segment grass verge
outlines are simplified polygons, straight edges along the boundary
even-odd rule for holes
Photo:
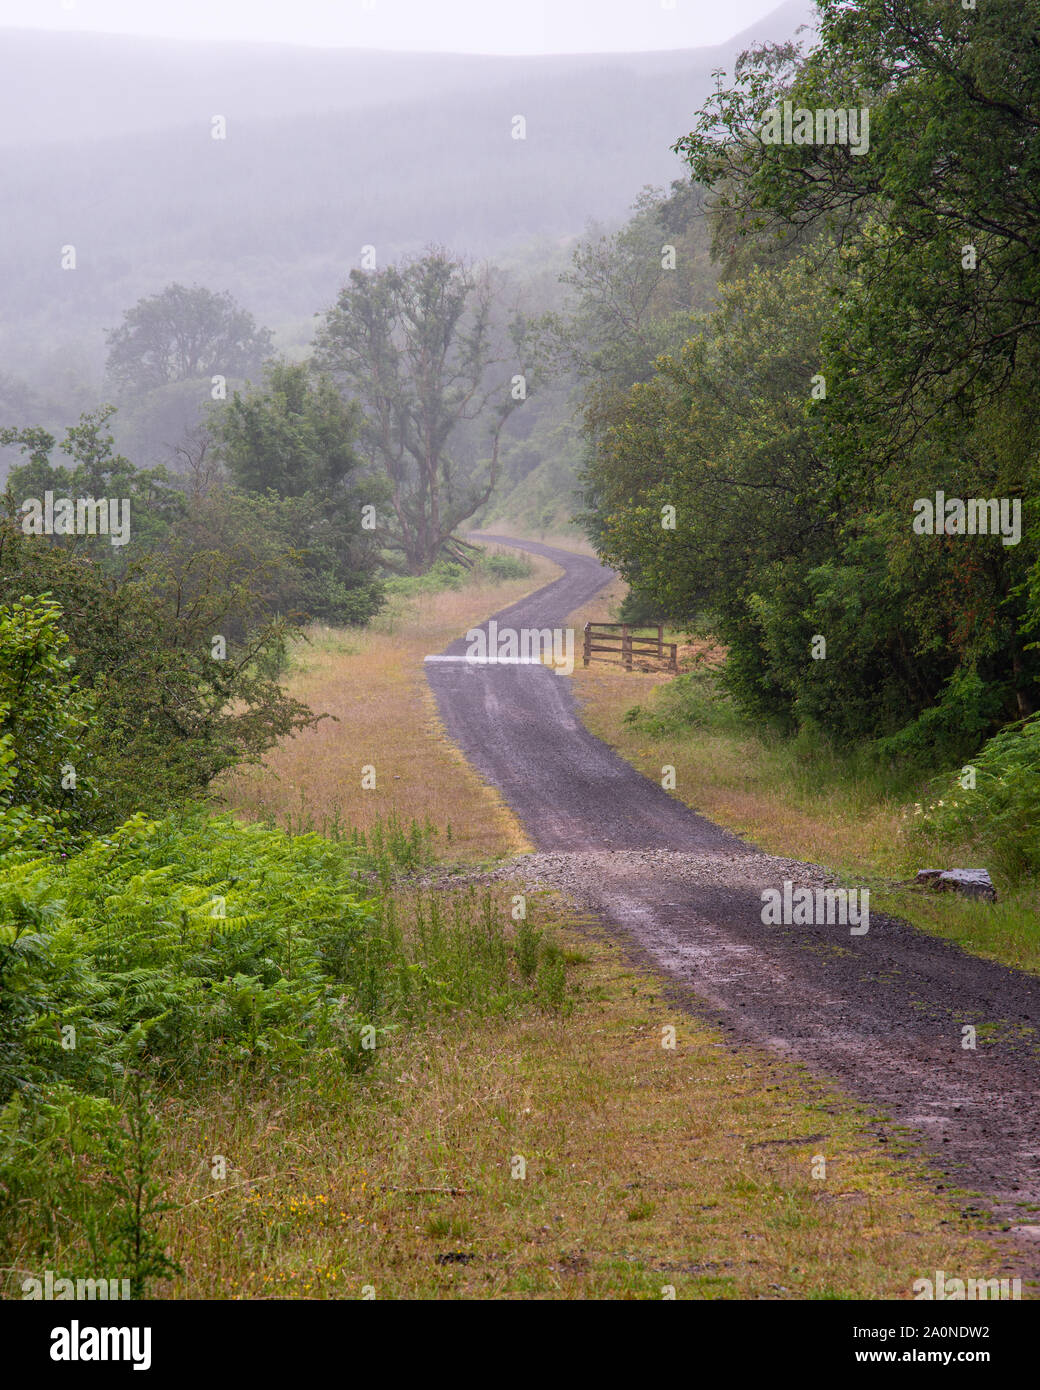
[[[920,867],[979,867],[968,847],[937,850],[909,832],[916,789],[810,739],[785,739],[754,730],[724,699],[716,698],[709,680],[685,702],[681,718],[674,717],[666,694],[672,678],[662,671],[626,673],[618,664],[597,662],[576,670],[573,677],[582,720],[590,730],[646,775],[658,781],[666,764],[676,768],[675,795],[692,808],[771,853],[819,864],[870,890],[873,908],[905,919],[921,929],[957,941],[964,949],[1021,969],[1040,971],[1040,885],[1011,883],[993,872],[1000,900],[994,904],[930,892],[906,884]],[[571,618],[573,624],[609,619],[624,589],[617,583]],[[926,790],[920,787],[915,799],[925,800]],[[640,716],[625,719],[636,706]]]
[[[325,834],[343,834],[349,827],[368,832],[392,819],[434,827],[440,857],[469,863],[529,847],[518,822],[495,792],[484,783],[444,734],[424,673],[423,657],[438,652],[474,625],[560,575],[558,566],[532,556],[530,576],[503,581],[481,575],[457,588],[424,589],[418,586],[397,594],[369,628],[346,630],[312,626],[294,647],[287,685],[294,695],[315,710],[332,716],[273,750],[260,768],[238,770],[223,781],[221,791],[236,813],[273,821],[296,830],[314,828]]]
[[[563,1007],[495,1017],[464,1011],[391,1036],[369,1076],[319,1085],[238,1086],[221,1095],[169,1095],[163,1113],[170,1212],[166,1231],[185,1271],[166,1291],[180,1297],[577,1298],[890,1298],[910,1298],[913,1281],[938,1269],[991,1278],[1011,1268],[999,1245],[979,1237],[971,1198],[935,1194],[915,1161],[898,1158],[899,1138],[888,1125],[885,1152],[878,1142],[879,1121],[817,1083],[799,1067],[733,1048],[662,997],[660,983],[629,967],[617,946],[543,906],[538,918],[565,950],[569,982]],[[219,1185],[210,1178],[210,1156],[228,1155],[227,1178]],[[675,1048],[662,1047],[666,1028],[675,1028]]]

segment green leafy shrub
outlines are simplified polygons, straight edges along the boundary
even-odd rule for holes
[[[534,573],[530,560],[525,556],[494,554],[484,554],[474,568],[492,580],[503,581],[525,578]]]
[[[416,595],[436,592],[447,589],[457,590],[462,588],[470,572],[463,566],[455,562],[441,559],[437,561],[425,574],[414,576],[393,576],[385,581],[385,592],[392,596],[412,597]]]
[[[376,872],[387,888],[393,875],[398,870],[414,871],[432,864],[434,857],[434,842],[438,831],[428,819],[421,823],[412,818],[406,826],[392,807],[386,818],[376,817],[367,831],[354,827],[348,839],[363,866]]]
[[[317,717],[276,682],[286,641],[286,624],[269,618],[261,589],[263,564],[233,550],[147,556],[128,565],[121,576],[112,575],[77,552],[27,535],[0,509],[0,605],[32,604],[38,599],[52,602],[38,638],[18,619],[0,628],[2,682],[18,684],[26,654],[40,646],[34,679],[52,688],[46,709],[65,707],[61,717],[70,728],[80,722],[75,793],[53,782],[55,802],[69,826],[96,832],[114,827],[139,810],[155,817],[204,792],[213,778],[241,761],[257,761],[279,738],[316,722]],[[36,760],[36,747],[52,762],[68,740],[41,740],[24,710],[21,716],[8,716],[18,758]],[[83,723],[83,699],[90,698],[91,717]],[[61,642],[54,636],[60,613]]]
[[[437,560],[425,574],[417,576],[395,576],[385,581],[385,590],[390,595],[407,597],[446,590],[460,591],[466,584],[482,579],[497,583],[527,577],[533,573],[531,562],[526,556],[498,555],[483,552],[470,567],[453,560],[442,558]]]
[[[99,1090],[115,1081],[141,1052],[189,1077],[261,1061],[278,1069],[290,1067],[315,1048],[334,1048],[353,1066],[358,1060],[354,1037],[358,1029],[332,963],[341,941],[362,933],[367,912],[359,892],[348,880],[350,861],[345,849],[314,834],[291,838],[271,828],[196,815],[153,822],[140,815],[66,859],[24,852],[8,856],[0,870],[0,983],[6,1003],[0,1013],[0,1098],[55,1082]]]
[[[369,1064],[372,1054],[358,1045],[362,1027],[415,1011],[417,998],[481,1008],[495,995],[524,997],[523,977],[534,973],[529,948],[511,942],[490,895],[418,895],[407,911],[364,879],[355,847],[310,833],[293,837],[273,827],[192,813],[153,822],[140,815],[67,858],[25,850],[10,853],[0,865],[0,1100],[62,1084],[103,1094],[144,1058],[163,1076],[218,1077],[246,1065],[289,1074],[317,1052],[332,1053],[350,1069]]]
[[[68,639],[59,626],[61,610],[55,602],[45,598],[0,605],[0,852],[30,838],[43,845],[73,834],[82,824],[97,794],[92,784],[84,777],[83,740],[93,717],[92,703],[73,678]]]
[[[666,617],[660,604],[651,596],[644,596],[637,587],[631,587],[618,607],[618,621],[634,625],[656,625],[665,621]]]
[[[916,822],[920,833],[939,844],[953,842],[969,845],[986,857],[990,864],[1014,881],[1040,872],[1040,830],[1037,815],[1040,804],[1040,713],[1007,728],[989,740],[968,766],[974,771],[975,787],[963,785],[972,779],[965,769],[949,782],[933,805],[916,807]]]
[[[154,822],[141,815],[67,856],[26,844],[0,860],[0,1248],[40,1255],[61,1278],[117,1269],[139,1295],[176,1266],[161,1240],[164,1200],[157,1170],[156,1104],[164,1088],[224,1086],[248,1073],[264,1083],[358,1073],[372,1065],[385,1040],[401,1025],[451,1011],[504,1015],[535,1007],[558,1011],[566,1005],[565,961],[557,946],[532,930],[522,939],[490,892],[390,892],[383,869],[395,858],[421,852],[426,840],[398,826],[383,830],[375,872],[370,847],[192,812]]]
[[[657,692],[652,707],[632,706],[623,717],[624,722],[653,738],[670,737],[694,730],[734,723],[737,717],[731,698],[720,685],[717,677],[708,669],[698,669],[678,676]]]
[[[951,678],[938,702],[926,710],[915,720],[897,733],[876,742],[879,754],[919,764],[942,755],[951,762],[968,754],[997,722],[1006,700],[1005,687],[987,683],[975,672],[957,671]]]

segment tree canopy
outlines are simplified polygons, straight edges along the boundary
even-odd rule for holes
[[[408,573],[420,574],[434,562],[454,530],[490,498],[498,479],[500,439],[504,423],[527,395],[516,340],[517,325],[503,324],[490,271],[472,269],[445,251],[433,248],[420,258],[379,271],[354,270],[317,334],[315,364],[358,400],[362,412],[361,445],[368,459],[387,478],[393,525],[382,532],[381,541]],[[457,446],[467,426],[476,423],[486,428],[487,456],[467,462]]]
[[[176,382],[218,375],[228,378],[242,377],[257,370],[271,351],[271,335],[268,329],[258,327],[251,313],[237,305],[229,293],[217,293],[198,285],[190,287],[175,283],[154,295],[143,298],[124,314],[122,323],[107,335],[108,348],[107,373],[120,389],[136,392],[150,391]]]
[[[792,43],[749,50],[676,146],[706,190],[722,284],[716,309],[691,324],[685,345],[658,358],[652,376],[628,387],[595,426],[586,478],[589,530],[648,603],[681,620],[709,613],[730,646],[725,678],[747,710],[792,727],[810,723],[846,739],[881,739],[887,749],[955,760],[1008,720],[1029,715],[1040,700],[1038,526],[1030,509],[1040,489],[1040,431],[1034,407],[1040,304],[1040,13],[1000,0],[969,10],[929,0],[820,0],[821,37],[807,57]],[[787,100],[797,109],[869,111],[869,142],[773,142],[765,137],[771,110]],[[1020,525],[970,532],[956,517],[1025,515]],[[922,508],[939,506],[939,526],[914,527]]]

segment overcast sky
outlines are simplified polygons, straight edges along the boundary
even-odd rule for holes
[[[164,37],[298,43],[312,45],[496,53],[537,53],[685,48],[722,42],[778,7],[780,0],[581,0],[0,0],[0,26],[95,31]]]

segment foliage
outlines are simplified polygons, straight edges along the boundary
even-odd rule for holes
[[[374,528],[362,528],[363,508],[385,502],[385,491],[374,478],[360,478],[356,440],[360,420],[357,405],[344,403],[328,377],[312,377],[306,365],[277,360],[268,364],[263,385],[245,394],[236,391],[224,409],[213,413],[210,424],[216,456],[227,468],[238,491],[211,494],[200,507],[224,525],[285,556],[292,579],[278,589],[277,608],[333,623],[363,623],[378,609],[383,592],[374,575],[380,561]]]
[[[724,679],[745,712],[784,728],[821,731],[846,746],[878,740],[881,757],[948,767],[1011,719],[1029,716],[1040,701],[1037,588],[1039,531],[1027,510],[1019,536],[915,528],[919,500],[979,498],[1028,509],[1040,488],[1040,431],[1033,403],[1040,346],[1035,314],[1040,269],[1036,202],[1023,194],[1039,160],[1036,16],[1005,0],[974,10],[917,0],[820,0],[821,38],[806,58],[794,44],[761,46],[741,55],[731,87],[721,84],[676,148],[709,191],[708,210],[723,278],[716,310],[696,321],[684,347],[658,358],[652,375],[606,400],[590,423],[586,526],[604,556],[622,570],[641,603],[682,622],[709,611],[730,653]],[[784,99],[801,108],[869,108],[869,145],[766,143],[762,121]],[[661,521],[668,506],[677,509],[674,530]]]
[[[543,539],[547,532],[559,534],[572,528],[572,517],[578,503],[577,476],[584,461],[584,447],[579,424],[562,389],[549,387],[529,402],[522,414],[511,419],[502,449],[502,485],[499,493],[476,519],[481,529],[495,531],[497,518],[505,518],[522,533]]]
[[[443,590],[461,590],[468,584],[482,580],[497,583],[518,578],[525,578],[533,572],[530,560],[525,556],[506,556],[480,552],[475,561],[467,565],[448,559],[438,559],[425,574],[413,577],[405,576],[392,578],[386,582],[387,593],[397,596],[411,596],[424,593],[433,593]]]
[[[315,494],[280,497],[273,492],[253,493],[225,486],[216,486],[188,502],[187,513],[175,536],[182,554],[235,554],[259,608],[294,624],[316,619],[337,625],[364,625],[379,610],[384,598],[384,582],[373,575],[377,560],[359,532],[360,500],[352,510],[333,511]]]
[[[726,208],[740,207],[780,230],[809,226],[820,219],[859,230],[848,238],[847,283],[841,332],[830,343],[843,383],[837,414],[867,431],[858,439],[892,458],[928,419],[937,404],[967,408],[1006,383],[1020,354],[1039,339],[1033,310],[1038,296],[1037,241],[1040,207],[1021,190],[1035,187],[1040,160],[1036,115],[1040,99],[1040,15],[1009,0],[993,0],[972,9],[925,0],[820,0],[821,43],[783,84],[796,107],[870,106],[869,154],[853,156],[846,145],[764,145],[756,123],[778,92],[766,90],[763,62],[747,62],[736,89],[722,92],[708,104],[696,131],[678,143],[696,175],[712,183]],[[976,248],[977,267],[963,265],[964,246]]]
[[[156,1113],[164,1088],[223,1086],[248,1076],[268,1083],[364,1073],[400,1024],[451,1011],[513,1016],[532,1006],[559,1013],[568,1007],[565,963],[556,943],[534,928],[507,934],[508,910],[489,893],[391,892],[389,862],[416,864],[426,859],[427,832],[392,824],[366,844],[191,813],[156,822],[139,815],[66,858],[34,851],[11,852],[0,864],[0,1242],[12,1240],[97,1272],[116,1258],[138,1294],[174,1265],[161,1239],[162,1195],[157,1173]],[[365,865],[375,861],[384,885],[380,892]]]
[[[214,376],[239,377],[257,369],[271,350],[270,330],[258,328],[252,315],[239,307],[228,293],[216,293],[198,285],[188,287],[174,282],[157,294],[141,299],[124,314],[122,324],[108,334],[107,374],[121,389],[143,392],[175,382]]]
[[[498,322],[493,280],[488,272],[474,272],[442,250],[431,249],[422,257],[376,272],[353,271],[317,335],[315,364],[358,398],[363,414],[361,441],[368,458],[386,478],[395,527],[381,538],[409,575],[421,574],[433,564],[450,534],[489,499],[498,481],[499,448],[503,426],[522,400],[511,388],[511,377],[518,372],[515,323],[507,333]],[[454,450],[461,431],[474,422],[487,423],[490,435],[490,457],[463,468]]]
[[[73,677],[67,637],[60,627],[61,609],[51,600],[41,599],[0,605],[0,853],[29,836],[62,838],[87,820],[97,790],[76,769],[84,763],[80,753],[92,716],[92,704]]]
[[[532,574],[531,561],[524,555],[487,554],[482,556],[475,567],[481,575],[495,581],[506,581],[525,578]]]
[[[1035,715],[1005,729],[986,742],[966,767],[941,788],[943,794],[927,807],[917,806],[917,827],[922,834],[939,843],[957,842],[971,845],[1013,881],[1040,874],[1040,833],[1037,828],[1037,807],[1040,803],[1040,716]],[[968,769],[975,773],[973,787]]]
[[[619,606],[617,614],[618,621],[632,625],[657,624],[663,620],[664,615],[660,607],[649,594],[636,589],[629,589]]]
[[[720,726],[733,719],[732,704],[712,671],[700,668],[679,675],[659,692],[651,707],[633,706],[624,714],[624,723],[637,728],[652,738],[664,738],[687,733],[691,730]]]
[[[262,385],[243,394],[236,390],[224,409],[216,413],[212,428],[219,454],[239,488],[256,493],[271,491],[283,498],[310,495],[332,499],[346,492],[345,483],[360,465],[355,445],[360,415],[355,404],[343,402],[328,377],[312,378],[305,364],[276,360],[268,363]]]
[[[160,1156],[161,1130],[139,1067],[134,1069],[125,1080],[121,1123],[107,1158],[104,1187],[111,1202],[99,1223],[96,1208],[84,1214],[97,1265],[112,1257],[128,1272],[130,1298],[144,1299],[150,1280],[181,1272],[180,1264],[166,1253],[158,1220],[172,1206],[164,1198],[156,1170]]]
[[[184,499],[163,467],[140,470],[116,450],[109,424],[116,408],[108,404],[82,416],[77,424],[68,428],[59,445],[54,435],[39,427],[6,428],[0,431],[0,446],[18,447],[27,461],[11,469],[8,481],[7,509],[25,522],[27,514],[21,504],[29,498],[42,500],[48,490],[57,497],[127,500],[130,519],[129,539],[125,545],[113,545],[108,535],[52,535],[39,542],[81,552],[110,570],[121,571],[130,556],[163,544],[184,512]],[[69,466],[53,462],[53,456],[57,449],[71,460]]]
[[[5,971],[5,996],[13,1002],[7,1017],[1,1096],[59,1082],[101,1090],[143,1057],[186,1077],[262,1060],[276,1066],[298,1062],[310,1046],[331,1046],[353,1059],[361,1044],[344,1027],[349,1014],[328,956],[350,957],[361,941],[365,914],[359,895],[347,884],[347,851],[314,835],[290,838],[275,830],[196,815],[156,822],[139,815],[64,861],[27,853],[8,857],[1,874],[5,949],[23,948],[17,964]],[[75,1046],[63,1048],[61,1026],[75,1027]],[[31,996],[32,1014],[13,1007]]]
[[[651,377],[657,357],[681,343],[692,313],[708,309],[714,276],[707,255],[707,231],[703,214],[703,189],[677,181],[667,195],[659,189],[645,188],[635,203],[629,220],[616,232],[591,228],[574,249],[571,268],[559,278],[572,294],[569,311],[547,313],[539,325],[544,350],[549,353],[557,369],[568,371],[595,390],[625,388]]]
[[[679,349],[691,329],[691,316],[708,311],[716,275],[709,259],[709,235],[700,188],[677,180],[668,191],[646,187],[635,201],[629,221],[614,231],[592,225],[572,252],[570,268],[558,277],[568,296],[564,308],[543,313],[531,330],[545,364],[544,375],[577,391],[587,438],[596,444],[624,408],[625,395],[634,384],[651,380],[660,355]],[[589,501],[579,519],[596,541],[601,536],[596,499],[581,491],[591,484],[586,459],[572,425],[560,426],[552,415],[535,441],[549,458],[509,502],[510,513],[539,530],[569,523],[576,506]]]
[[[280,689],[275,678],[284,652],[285,627],[266,613],[263,596],[264,562],[238,547],[223,551],[171,552],[134,561],[122,576],[110,574],[78,553],[23,534],[15,522],[0,518],[0,604],[49,596],[60,609],[78,691],[91,699],[91,714],[72,758],[78,778],[71,796],[53,782],[54,808],[67,828],[109,828],[140,809],[156,814],[203,790],[222,771],[241,760],[257,760],[278,738],[314,722],[315,715]],[[24,720],[12,731],[25,742],[25,758],[33,758],[32,726]],[[14,647],[2,661],[20,662],[18,627],[6,626],[4,636]],[[53,696],[58,703],[68,700],[71,718],[76,708],[71,682]],[[54,680],[60,674],[52,663],[45,675]],[[64,746],[58,739],[53,749],[55,758]]]

